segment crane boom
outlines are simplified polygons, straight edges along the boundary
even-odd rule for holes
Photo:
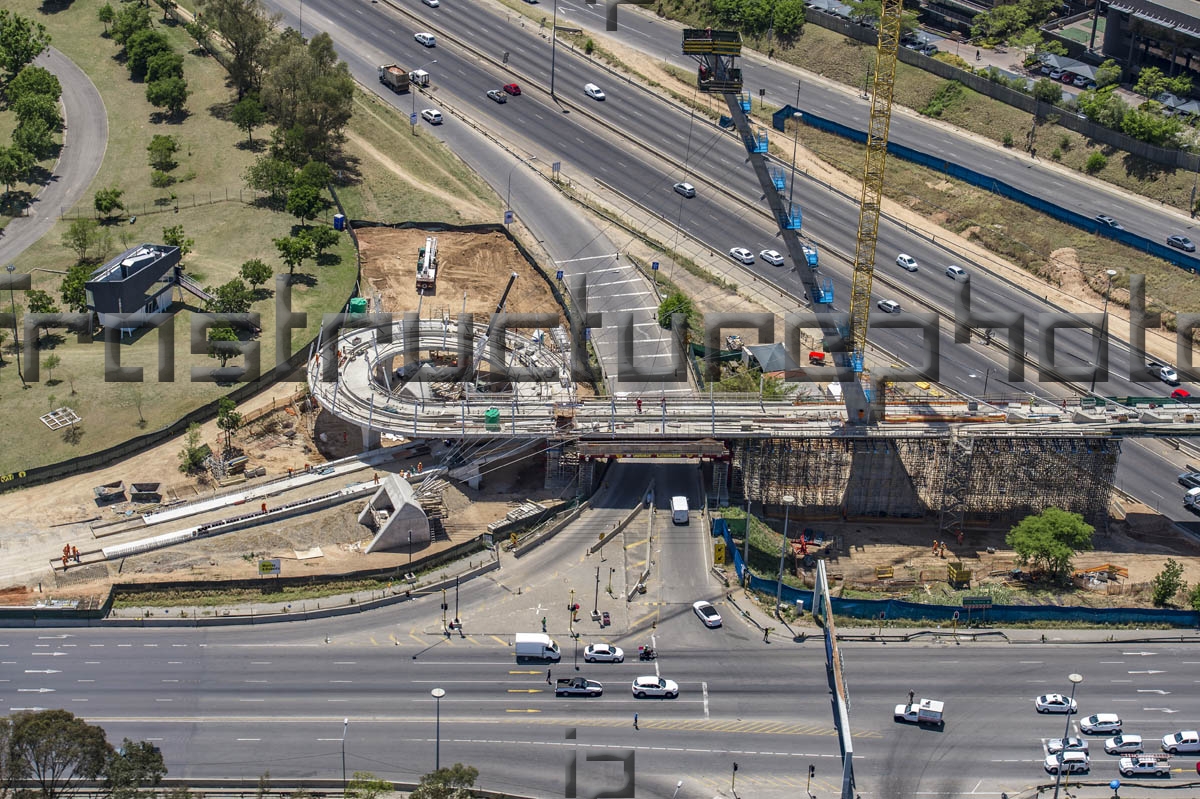
[[[882,0],[878,31],[878,43],[866,151],[864,175],[860,200],[860,211],[850,308],[850,334],[853,350],[851,357],[855,371],[862,372],[866,345],[868,321],[890,120],[903,6],[902,0]]]

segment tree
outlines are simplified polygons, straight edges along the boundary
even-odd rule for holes
[[[301,220],[302,224],[306,227],[309,220],[316,217],[324,208],[324,201],[319,190],[309,185],[300,184],[293,187],[288,195],[286,203],[286,210]]]
[[[320,256],[328,249],[336,245],[339,240],[339,235],[333,228],[326,225],[315,226],[301,231],[300,236],[309,242],[315,256]]]
[[[60,295],[63,303],[69,311],[85,312],[87,308],[87,303],[85,285],[92,271],[91,266],[83,263],[77,263],[71,267],[63,278],[60,288]],[[94,220],[80,220],[89,222]]]
[[[1186,583],[1183,578],[1183,566],[1170,557],[1164,565],[1163,569],[1153,578],[1151,583],[1153,604],[1160,607],[1169,604],[1178,593],[1186,589]]]
[[[183,78],[183,56],[172,51],[164,51],[151,56],[146,63],[145,81],[151,83],[171,77]]]
[[[1032,93],[1035,98],[1040,101],[1055,104],[1061,101],[1062,97],[1062,88],[1061,84],[1048,78],[1041,78],[1034,84]]]
[[[325,189],[333,179],[333,171],[328,165],[322,162],[309,160],[300,170],[295,179],[296,185],[306,185],[321,190]]]
[[[778,0],[775,4],[773,25],[776,35],[782,38],[788,38],[800,34],[805,23],[804,4],[803,0]]]
[[[24,94],[14,102],[10,103],[10,107],[18,120],[19,124],[24,124],[32,120],[42,120],[51,131],[59,130],[62,126],[62,119],[57,100],[48,95],[36,94]]]
[[[36,162],[32,155],[19,147],[0,147],[0,182],[4,183],[6,196],[11,190],[13,185],[26,179]]]
[[[110,799],[138,799],[142,796],[150,796],[153,792],[143,793],[143,786],[153,788],[159,786],[167,771],[161,752],[157,746],[145,741],[135,743],[128,738],[124,738],[121,748],[113,753],[107,761],[104,776]]]
[[[1143,68],[1139,74],[1136,82],[1133,87],[1134,92],[1151,99],[1155,98],[1166,89],[1166,77],[1161,69],[1152,66]]]
[[[169,11],[178,5],[174,0],[155,0],[163,9],[163,21],[164,23],[169,21]]]
[[[48,157],[52,152],[55,146],[51,128],[44,119],[34,117],[17,126],[12,132],[12,141],[14,146],[30,154],[36,159],[42,159]]]
[[[109,34],[108,25],[112,23],[115,17],[115,11],[111,3],[106,3],[99,8],[97,13],[98,19],[105,25],[104,35],[107,36]]]
[[[34,65],[29,65],[22,69],[8,85],[5,90],[9,103],[14,103],[21,97],[32,94],[47,96],[56,101],[60,98],[62,91],[61,85],[56,76],[48,70],[42,67]]]
[[[177,165],[174,159],[175,154],[179,151],[180,145],[176,137],[168,135],[155,134],[147,148],[149,155],[149,162],[151,166],[161,170],[170,170]]]
[[[42,799],[52,799],[71,794],[81,781],[98,779],[112,750],[102,729],[88,724],[67,711],[61,710],[21,711],[10,718],[12,724],[9,743],[9,765],[11,773],[33,781],[38,785]]]
[[[271,36],[280,15],[268,15],[259,0],[202,0],[198,4],[205,20],[221,32],[232,55],[229,71],[239,99],[260,86]]]
[[[126,64],[133,79],[140,80],[146,76],[149,61],[152,57],[165,53],[172,53],[172,47],[164,34],[149,28],[145,28],[134,32],[125,44]]]
[[[1200,611],[1200,583],[1197,583],[1188,594],[1188,603],[1193,610]]]
[[[229,325],[209,328],[208,338],[209,344],[209,356],[220,360],[222,369],[226,366],[227,361],[239,354],[238,350],[228,344],[239,341],[237,334]]]
[[[94,207],[101,214],[105,216],[109,216],[115,211],[124,210],[124,206],[121,202],[122,190],[114,186],[100,189],[94,194]]]
[[[422,776],[419,786],[410,795],[410,799],[470,799],[473,795],[472,788],[478,776],[478,769],[458,763],[451,767],[441,769]]]
[[[669,328],[671,324],[671,315],[676,314],[682,314],[686,317],[691,316],[694,311],[694,307],[692,301],[680,292],[676,291],[666,297],[660,304],[657,315],[657,321],[662,328]]]
[[[248,168],[244,178],[248,187],[257,191],[267,192],[273,200],[277,201],[286,196],[293,183],[295,172],[291,165],[283,161],[270,156],[263,156],[258,159]]]
[[[1114,92],[1111,86],[1106,89],[1088,90],[1080,93],[1077,97],[1076,102],[1077,106],[1090,120],[1109,128],[1119,130],[1123,119],[1129,108],[1122,98]]]
[[[1165,84],[1166,90],[1180,97],[1185,98],[1191,93],[1193,82],[1191,76],[1185,74],[1181,74],[1166,79]]]
[[[0,330],[0,365],[5,363],[3,355],[4,349],[4,345],[8,337],[8,333],[4,330]],[[0,779],[6,773],[3,767],[3,760],[5,756],[5,750],[3,746],[3,739],[0,739]],[[0,733],[3,733],[3,725],[6,720],[0,718]],[[3,791],[0,789],[0,796],[3,796]]]
[[[218,404],[217,427],[226,433],[226,449],[231,449],[232,434],[242,426],[242,415],[236,411],[236,404],[230,397],[221,397]]]
[[[385,793],[390,793],[395,789],[391,782],[379,778],[369,772],[355,771],[346,788],[346,798],[351,799],[377,799]]]
[[[26,297],[28,312],[34,314],[56,314],[60,312],[60,308],[55,303],[52,296],[43,290],[37,289],[32,289],[26,293]],[[45,328],[45,325],[38,325],[39,330]]]
[[[230,114],[230,120],[241,130],[247,134],[249,143],[253,142],[252,136],[253,130],[263,125],[266,121],[266,113],[256,95],[246,95],[233,108]]]
[[[1073,555],[1078,551],[1089,551],[1093,548],[1092,539],[1094,527],[1084,521],[1081,515],[1050,507],[1038,514],[1028,516],[1010,530],[1006,537],[1006,544],[1016,552],[1019,563],[1030,563],[1056,577],[1065,576],[1070,569]]]
[[[42,367],[47,370],[48,374],[47,381],[48,385],[53,383],[53,370],[57,368],[61,365],[61,358],[56,354],[51,353],[42,361]]]
[[[239,278],[235,278],[215,288],[207,287],[206,291],[214,297],[207,302],[209,312],[234,314],[247,312],[250,308],[253,300],[253,294],[243,280]]]
[[[1118,63],[1112,59],[1108,59],[1101,64],[1096,70],[1094,79],[1098,88],[1119,84],[1122,74],[1122,69]]]
[[[177,117],[184,109],[189,94],[187,81],[181,77],[169,77],[147,84],[145,96],[148,102],[156,107],[166,109],[168,116],[172,118]]]
[[[180,255],[181,259],[190,253],[194,244],[194,239],[186,237],[182,225],[169,226],[162,229],[163,241],[167,246],[178,247],[180,250]]]
[[[260,259],[256,258],[243,263],[240,268],[240,274],[251,287],[255,289],[270,280],[273,275],[273,271],[270,266]]]
[[[0,68],[5,72],[5,83],[10,81],[37,57],[48,49],[51,40],[44,26],[20,15],[0,8]]]
[[[147,8],[138,3],[127,4],[123,3],[119,11],[115,14],[110,31],[111,38],[123,47],[136,32],[150,28],[151,24],[150,14]]]
[[[1170,145],[1183,129],[1183,123],[1177,118],[1163,116],[1160,112],[1161,105],[1153,101],[1147,101],[1141,108],[1129,109],[1121,120],[1121,131],[1132,137],[1160,146]]]
[[[290,132],[295,126],[300,129],[303,160],[294,161],[299,166],[309,159],[328,161],[342,137],[341,131],[349,120],[352,112],[354,83],[345,62],[339,61],[331,39],[327,33],[318,34],[306,43],[296,31],[289,30],[280,36],[271,50],[269,67],[264,76],[260,100],[282,130]]]
[[[184,446],[179,454],[180,462],[179,468],[181,472],[189,474],[199,471],[202,467],[207,454],[207,447],[201,443],[201,429],[198,423],[193,422],[187,428]],[[209,330],[209,342],[213,341],[214,328]],[[141,415],[139,404],[139,416]]]
[[[272,239],[282,259],[289,269],[289,275],[293,275],[295,270],[305,259],[314,256],[312,245],[308,239],[300,237],[283,237],[285,238]]]

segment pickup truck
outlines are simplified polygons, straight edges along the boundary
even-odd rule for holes
[[[1150,373],[1165,383],[1172,385],[1177,385],[1180,383],[1176,370],[1169,366],[1155,361],[1148,361],[1146,365]]]
[[[557,679],[555,691],[556,696],[600,696],[603,692],[603,686],[600,682],[583,678]]]
[[[1169,756],[1156,754],[1144,754],[1119,758],[1119,770],[1122,775],[1128,777],[1136,775],[1149,774],[1160,776],[1169,775],[1170,769]]]
[[[940,701],[927,699],[921,699],[920,701],[910,704],[901,704],[895,706],[894,714],[895,720],[924,725],[926,724],[939,727],[944,725],[943,713],[944,703]]]

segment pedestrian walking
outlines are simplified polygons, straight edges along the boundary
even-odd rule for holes
[[[638,724],[638,714],[639,713],[635,712],[633,718],[633,725],[634,729],[639,729]]]
[[[72,546],[72,553],[73,559],[76,563],[80,563],[80,555],[79,551],[76,547]]]
[[[915,694],[914,690],[910,689],[908,693],[908,703],[911,705],[913,702]]]
[[[546,681],[548,685],[552,683],[551,674],[551,669],[548,669],[546,675]]]
[[[547,617],[542,617],[541,624],[543,633],[547,632]],[[513,533],[514,537],[517,534]]]

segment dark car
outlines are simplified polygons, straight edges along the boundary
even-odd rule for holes
[[[1200,472],[1186,472],[1178,475],[1178,482],[1186,488],[1195,488],[1200,487]]]
[[[1196,248],[1194,243],[1186,236],[1177,234],[1167,237],[1167,244],[1172,247],[1188,252],[1195,252]]]
[[[495,89],[487,91],[487,97],[488,97],[498,103],[503,103],[507,102],[507,96],[502,91]]]

